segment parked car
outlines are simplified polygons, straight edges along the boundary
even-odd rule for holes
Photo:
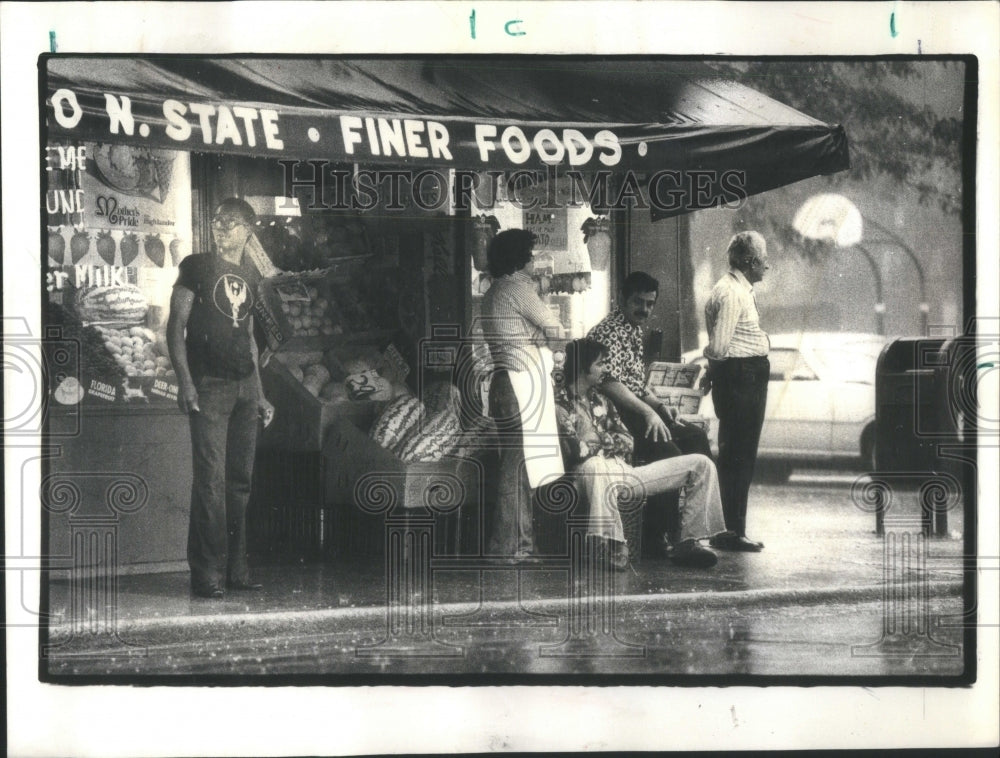
[[[770,362],[771,366],[767,405],[758,455],[763,473],[779,479],[787,478],[796,463],[827,461],[853,462],[871,471],[875,437],[875,372],[877,359],[887,341],[884,336],[862,333],[807,332],[771,335]],[[710,438],[716,451],[718,425],[710,394],[702,399],[700,413],[710,419]],[[685,353],[682,360],[708,365],[700,350]]]

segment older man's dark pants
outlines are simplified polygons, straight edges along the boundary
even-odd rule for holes
[[[727,529],[746,537],[746,521],[748,493],[752,481],[766,405],[770,366],[766,357],[728,359],[714,365],[712,380],[712,398],[716,414],[719,419],[719,454],[717,463],[723,509]]]
[[[643,416],[623,408],[620,412],[622,420],[634,438],[634,456],[636,461],[649,462],[671,458],[679,455],[700,453],[712,459],[710,443],[704,431],[697,426],[677,423],[670,426],[671,441],[653,441],[645,437],[645,421]],[[678,503],[679,499],[679,492],[673,491],[651,498],[644,513],[644,531],[651,535],[670,535],[673,539],[679,532],[680,523]]]

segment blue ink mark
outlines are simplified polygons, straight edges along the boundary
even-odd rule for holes
[[[890,15],[890,32],[892,37],[895,38],[898,33],[896,29],[895,22],[895,12],[893,11]]]
[[[512,27],[519,24],[523,23],[522,20],[516,19],[515,20],[511,20],[506,23],[504,28],[506,33],[511,36],[522,36],[526,35],[526,32],[518,30],[512,31]]]
[[[57,52],[56,36],[56,32],[54,30],[50,30],[49,32],[50,52],[53,53]]]
[[[989,369],[996,368],[997,364],[990,362],[977,365],[977,369]]]
[[[469,17],[471,37],[472,39],[476,39],[476,13],[474,9],[473,9]]]

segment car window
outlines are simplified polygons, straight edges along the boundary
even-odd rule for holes
[[[856,382],[874,384],[877,359],[881,346],[859,346],[858,349],[841,348],[831,348],[816,352],[823,365],[824,375],[835,381],[848,382]]]

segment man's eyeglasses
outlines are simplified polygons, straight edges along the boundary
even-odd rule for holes
[[[244,221],[240,218],[226,217],[215,217],[211,223],[212,227],[222,231],[229,232],[237,226],[243,225]]]

